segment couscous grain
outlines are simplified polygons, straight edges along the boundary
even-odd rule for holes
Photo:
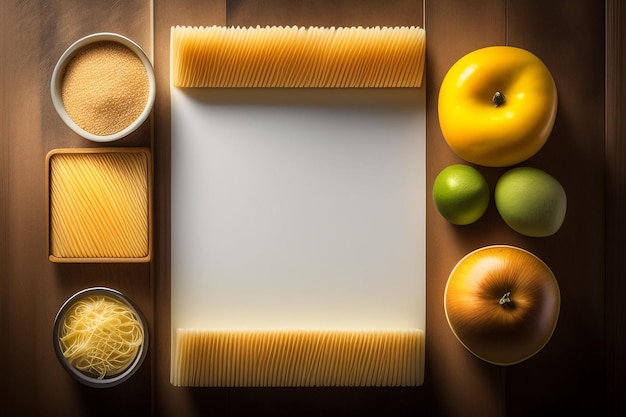
[[[76,54],[66,67],[62,83],[62,97],[64,106],[69,117],[84,130],[93,134],[104,136],[116,133],[126,128],[141,115],[148,101],[150,86],[148,74],[140,58],[125,46],[113,41],[104,41],[90,44]]]

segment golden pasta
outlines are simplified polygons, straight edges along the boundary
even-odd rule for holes
[[[86,258],[146,258],[149,253],[149,164],[147,152],[114,152],[60,152],[52,154],[49,158],[49,187],[50,232],[49,241],[51,259],[56,260]]]
[[[231,387],[283,386],[419,386],[423,382],[424,338],[422,330],[377,330],[365,331],[321,330],[292,330],[244,331],[177,329],[176,342],[171,371],[171,383],[176,386]]]
[[[329,27],[285,27],[281,26],[251,27],[224,27],[220,26],[200,27],[177,26],[171,28],[171,79],[174,86],[183,87],[420,87],[423,77],[425,54],[425,31],[418,27]]]
[[[71,366],[80,371],[92,375],[98,379],[115,376],[126,370],[135,359],[143,342],[143,329],[141,324],[133,311],[119,301],[110,297],[98,295],[92,295],[76,301],[67,312],[62,321],[59,336],[59,341],[63,355]]]

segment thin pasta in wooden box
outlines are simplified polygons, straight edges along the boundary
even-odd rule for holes
[[[152,241],[151,162],[150,151],[145,148],[75,148],[53,150],[46,156],[46,168],[48,223],[48,254],[50,261],[61,263],[104,263],[147,262],[151,259]]]

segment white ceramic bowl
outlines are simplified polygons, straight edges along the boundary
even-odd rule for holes
[[[80,291],[69,298],[62,306],[55,317],[53,329],[53,345],[58,359],[66,371],[79,382],[85,385],[96,388],[106,388],[118,385],[130,378],[141,366],[147,354],[149,342],[148,326],[145,318],[134,303],[120,292],[111,288],[101,287],[92,287]],[[88,373],[80,371],[69,363],[64,356],[60,342],[61,332],[61,327],[65,319],[67,312],[74,306],[76,302],[83,298],[95,295],[100,295],[108,297],[121,302],[129,308],[134,314],[141,324],[143,331],[143,341],[134,359],[127,368],[117,375],[109,376],[100,379]]]
[[[150,61],[142,49],[134,42],[128,38],[118,34],[104,32],[89,35],[76,41],[62,54],[53,71],[51,82],[51,95],[53,104],[57,112],[66,125],[79,135],[89,140],[97,142],[111,142],[122,138],[130,134],[143,124],[150,114],[155,101],[156,85],[154,71]],[[125,46],[137,55],[144,65],[149,79],[149,96],[145,107],[139,117],[133,122],[121,131],[108,135],[99,135],[86,131],[74,122],[67,113],[63,103],[62,94],[62,84],[66,67],[72,59],[81,49],[90,44],[105,41],[113,41]]]

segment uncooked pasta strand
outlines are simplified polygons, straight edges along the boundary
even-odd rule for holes
[[[50,235],[51,255],[60,258],[129,258],[146,256],[148,251],[148,231],[149,227],[148,198],[148,158],[144,152],[98,152],[94,153],[57,153],[51,156],[49,164],[50,188]]]
[[[209,26],[205,27],[176,26],[171,28],[171,69],[172,85],[179,87],[418,87],[422,84],[425,49],[424,29],[415,26],[407,27],[376,27],[372,28],[354,27],[299,27],[295,26],[237,27]]]
[[[423,375],[422,354],[423,334],[421,330],[350,331],[344,330],[286,330],[244,331],[177,329],[174,354],[172,359],[171,382],[177,386],[389,386],[413,386],[422,384]]]

